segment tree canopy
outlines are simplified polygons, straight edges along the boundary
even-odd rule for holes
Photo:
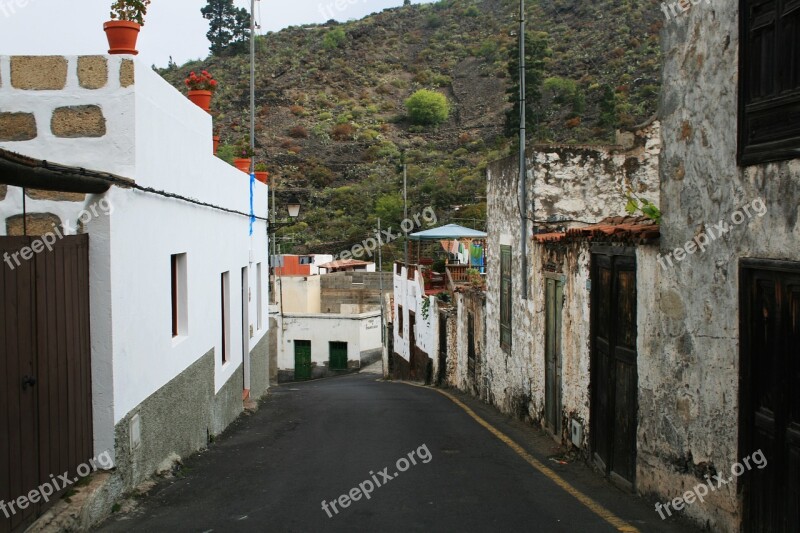
[[[251,21],[250,13],[245,8],[236,8],[232,0],[207,0],[207,5],[201,9],[202,16],[209,21],[209,29],[207,36],[211,44],[210,49],[212,54],[219,55],[229,47],[233,47],[235,52],[242,48],[248,40]]]

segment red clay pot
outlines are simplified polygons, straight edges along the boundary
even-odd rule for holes
[[[256,180],[257,180],[265,184],[269,183],[268,182],[269,172],[263,171],[256,171],[255,174]]]
[[[205,111],[208,112],[210,111],[210,107],[212,96],[212,92],[205,90],[190,90],[188,93],[188,97],[192,102]]]
[[[137,55],[136,44],[141,27],[138,23],[127,21],[112,20],[104,23],[104,29],[106,33],[109,45],[109,54],[118,54]]]
[[[242,158],[234,159],[234,166],[241,171],[249,174],[250,171],[251,161],[250,157],[246,159]]]
[[[213,155],[217,155],[218,148],[220,141],[220,136],[213,136]]]

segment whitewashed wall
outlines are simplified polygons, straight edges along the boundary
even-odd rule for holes
[[[261,340],[269,322],[264,317],[261,330],[257,326],[257,283],[262,283],[262,313],[267,317],[268,279],[256,280],[256,264],[261,263],[264,278],[268,274],[266,223],[258,220],[249,236],[249,218],[143,192],[113,187],[103,196],[113,206],[108,215],[94,218],[86,225],[90,238],[90,288],[95,450],[114,450],[114,425],[135,407],[213,348],[220,349],[220,273],[230,270],[231,318],[231,360],[225,365],[216,357],[215,390],[219,390],[242,363],[241,306],[241,267],[247,267],[250,286],[249,319],[254,329],[248,350]],[[120,56],[107,57],[110,72],[108,86],[92,91],[80,87],[77,77],[77,57],[69,57],[68,85],[61,91],[20,91],[5,83],[0,88],[0,110],[35,113],[40,134],[32,141],[0,143],[0,147],[36,158],[118,174],[135,180],[137,184],[248,213],[250,178],[212,155],[212,118],[190,102],[145,65],[135,63],[135,85],[122,89],[119,82]],[[106,120],[107,134],[99,138],[55,138],[48,129],[53,108],[77,105],[100,105]],[[170,254],[186,253],[188,261],[188,336],[172,339]],[[102,197],[88,195],[85,202],[27,201],[28,212],[50,212],[74,221],[81,210]],[[21,213],[21,190],[11,187],[5,201],[0,204],[0,218]],[[254,207],[257,216],[267,217],[267,187],[256,181]],[[10,79],[9,57],[0,57],[0,80]]]
[[[294,357],[294,340],[307,340],[311,342],[311,361],[321,367],[329,363],[329,342],[348,342],[348,361],[360,361],[361,353],[381,348],[380,311],[352,315],[330,314],[285,314],[278,319],[279,335],[279,344],[278,365],[280,370],[293,370],[295,366]]]
[[[400,325],[398,318],[395,318],[393,327],[394,343],[394,351],[406,360],[410,362],[410,344],[409,340],[410,328],[409,312],[415,313],[416,323],[415,333],[417,347],[433,358],[437,350],[438,336],[438,313],[436,299],[432,297],[425,297],[423,281],[418,271],[414,273],[414,280],[407,280],[407,270],[404,265],[399,276],[395,271],[393,278],[394,304],[394,316],[399,318],[399,306],[403,306],[403,331],[398,330]],[[429,313],[427,319],[423,316],[422,307],[425,298],[430,299]]]

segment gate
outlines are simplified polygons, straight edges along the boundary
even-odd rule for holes
[[[0,254],[6,260],[0,267],[0,343],[4,372],[0,373],[0,501],[11,502],[66,471],[74,478],[77,467],[92,457],[93,443],[91,397],[91,366],[89,312],[88,235],[65,236],[47,250],[38,237],[0,237]],[[0,514],[0,533],[22,530],[46,510],[49,504],[38,502],[12,513]],[[53,495],[49,502],[58,501],[58,495]]]
[[[638,395],[636,298],[636,265],[633,250],[614,247],[596,247],[592,255],[592,294],[591,319],[592,341],[591,374],[591,432],[592,448],[595,462],[617,485],[632,491],[635,481]]]

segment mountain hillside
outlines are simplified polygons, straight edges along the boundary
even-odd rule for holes
[[[354,22],[294,27],[257,38],[257,160],[268,164],[278,196],[278,213],[286,213],[281,204],[295,194],[304,205],[297,223],[278,233],[283,251],[340,253],[374,233],[378,218],[397,229],[402,218],[400,155],[403,150],[408,164],[409,214],[421,213],[426,206],[433,207],[440,222],[456,222],[480,228],[485,220],[485,170],[487,163],[515,151],[515,140],[504,133],[509,90],[513,85],[508,63],[516,53],[519,3],[515,0],[444,0],[437,3],[393,8]],[[611,142],[614,130],[643,122],[655,112],[659,87],[659,32],[663,19],[657,0],[527,0],[528,33],[546,44],[542,57],[544,69],[532,141],[591,144]],[[226,54],[160,71],[166,79],[181,89],[184,77],[192,70],[209,69],[221,83],[213,102],[216,127],[224,142],[233,143],[247,134],[249,126],[249,55]],[[405,99],[422,87],[446,94],[452,108],[448,120],[437,126],[413,126],[406,116]],[[387,261],[399,255],[400,246],[386,247]]]

